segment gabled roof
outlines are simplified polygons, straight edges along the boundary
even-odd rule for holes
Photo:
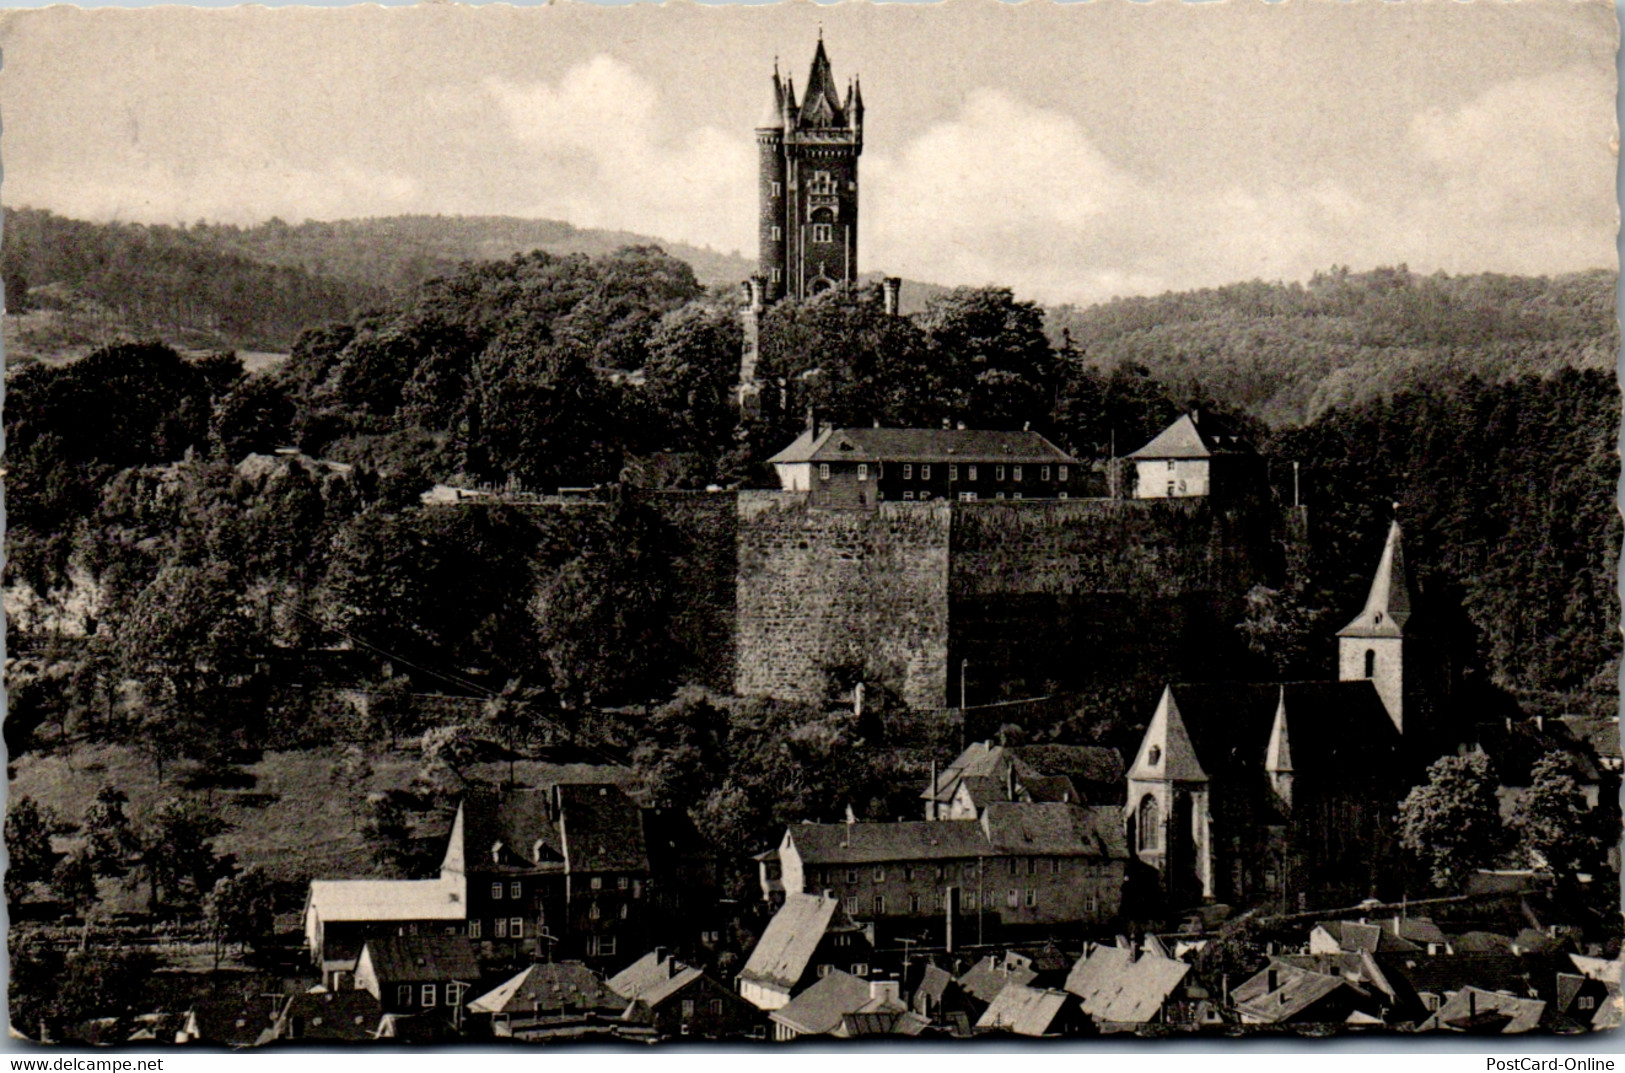
[[[848,824],[796,824],[787,829],[786,840],[793,843],[802,860],[810,864],[881,863],[914,860],[976,858],[992,852],[980,824],[972,822],[905,821],[901,822],[863,822]]]
[[[744,980],[766,984],[789,990],[801,980],[820,942],[836,920],[839,904],[836,898],[804,893],[789,893],[759,939],[739,977]]]
[[[975,1027],[981,1030],[1004,1030],[1019,1035],[1037,1037],[1053,1034],[1055,1023],[1069,1002],[1076,1002],[1075,997],[1064,991],[1032,988],[1024,985],[1012,983],[1001,990],[978,1020]]]
[[[460,875],[428,880],[316,880],[311,882],[306,912],[314,911],[323,923],[389,921],[461,920],[466,918],[466,883]]]
[[[1038,972],[1027,966],[999,960],[989,954],[980,960],[958,979],[959,986],[967,993],[983,1002],[991,1002],[1010,984],[1027,984],[1037,978]]]
[[[1130,1024],[1146,1023],[1154,1018],[1184,980],[1190,969],[1187,963],[1153,954],[1146,954],[1132,960],[1130,951],[1114,946],[1097,946],[1076,963],[1067,978],[1066,989],[1080,998],[1083,1010],[1098,1022]]]
[[[839,970],[833,970],[794,998],[785,1006],[770,1013],[770,1018],[804,1035],[818,1035],[830,1033],[840,1027],[844,1016],[854,1012],[871,1001],[868,981]]]
[[[571,873],[648,871],[650,862],[644,836],[643,811],[618,785],[600,784],[596,785],[561,785],[557,787],[561,811],[560,822],[566,849],[567,867]]]
[[[1392,983],[1369,953],[1361,951],[1329,954],[1282,955],[1277,959],[1286,964],[1310,971],[1339,976],[1357,985],[1369,984],[1392,1001],[1398,1001],[1399,994]]]
[[[1405,625],[1411,616],[1412,606],[1409,581],[1404,562],[1400,526],[1397,518],[1392,522],[1363,610],[1338,633],[1339,637],[1364,638],[1402,638]]]
[[[645,872],[650,870],[649,823],[662,832],[671,822],[639,806],[616,783],[584,782],[468,794],[460,805],[443,866],[443,872],[535,872],[561,869],[573,873],[610,872]]]
[[[1246,981],[1232,993],[1232,1001],[1239,1012],[1262,1023],[1273,1024],[1291,1021],[1328,996],[1344,988],[1360,990],[1341,976],[1299,967],[1279,958],[1271,958],[1270,967]],[[1276,986],[1272,990],[1269,985],[1272,972]]]
[[[625,999],[611,991],[582,962],[562,962],[533,964],[468,1005],[469,1012],[479,1013],[545,1013],[562,1011],[573,1014],[596,1012],[619,1015],[627,1005]]]
[[[1205,781],[1265,768],[1279,712],[1285,711],[1284,735],[1290,746],[1290,771],[1316,779],[1356,780],[1391,773],[1399,745],[1399,735],[1371,681],[1365,679],[1347,682],[1229,683],[1173,684],[1167,687],[1129,775],[1136,780]],[[1157,764],[1150,761],[1150,747],[1160,736],[1164,739]]]
[[[1323,921],[1316,923],[1315,927],[1324,930],[1338,945],[1341,950],[1351,952],[1380,953],[1420,953],[1422,948],[1378,924],[1349,921]]]
[[[636,1000],[653,1009],[678,994],[690,985],[704,978],[705,974],[702,969],[690,966],[681,968],[669,978],[656,984],[636,996]]]
[[[1122,809],[1115,806],[1084,807],[1055,803],[995,802],[987,806],[980,821],[994,853],[1000,855],[1087,856],[1127,860],[1128,854],[1122,821]]]
[[[359,1041],[372,1039],[384,1012],[378,1000],[367,990],[354,989],[341,991],[322,991],[299,994],[291,997],[278,1020],[274,1032],[276,1038],[306,1041]]]
[[[367,939],[362,957],[370,960],[374,974],[381,984],[454,981],[473,982],[479,980],[480,968],[471,943],[465,936],[432,935],[407,935]]]
[[[1539,1027],[1546,1005],[1542,1000],[1505,995],[1473,986],[1466,986],[1454,995],[1420,1026],[1421,1030],[1479,1031],[1500,1034],[1517,1034],[1531,1031]]]
[[[787,448],[767,460],[775,464],[810,462],[881,462],[1078,464],[1075,460],[1038,433],[1027,431],[952,429],[847,428],[804,432]]]
[[[1531,966],[1518,956],[1503,954],[1443,954],[1432,956],[1422,954],[1408,957],[1401,961],[1395,957],[1385,957],[1383,962],[1390,974],[1400,976],[1418,993],[1444,994],[1472,985],[1519,994],[1528,994],[1531,990]]]
[[[1126,457],[1137,460],[1193,459],[1209,458],[1215,455],[1253,453],[1252,448],[1243,441],[1228,423],[1212,415],[1199,412],[1185,413],[1145,445]]]
[[[1078,804],[1118,804],[1121,798],[1124,769],[1121,755],[1113,748],[1097,746],[1041,745],[1015,746],[995,746],[988,742],[976,742],[967,747],[950,765],[938,774],[934,787],[929,788],[921,797],[939,802],[951,802],[959,788],[964,785],[978,809],[993,801],[1009,800],[1012,781],[1018,798],[1039,802],[1068,802]]]
[[[680,967],[671,957],[658,950],[646,954],[606,981],[608,988],[618,995],[629,1000],[636,999],[644,992],[668,981]]]

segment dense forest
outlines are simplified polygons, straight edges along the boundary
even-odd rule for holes
[[[1401,266],[1356,274],[1342,267],[1316,274],[1307,284],[1256,281],[1150,298],[1124,298],[1082,309],[1066,306],[1050,310],[1049,328],[1058,341],[1064,334],[1091,364],[1109,368],[1126,363],[1142,365],[1159,381],[1187,392],[1199,392],[1275,425],[1302,423],[1338,407],[1475,376],[1488,382],[1568,368],[1614,370],[1619,349],[1614,272],[1600,270],[1545,279],[1492,274],[1420,276]]]

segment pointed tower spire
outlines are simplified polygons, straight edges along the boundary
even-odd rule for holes
[[[775,58],[775,63],[768,96],[756,125],[756,130],[782,130],[784,126],[783,107],[784,93]]]
[[[848,125],[821,36],[820,36],[812,63],[801,108],[801,125],[815,127],[843,127]]]
[[[1397,638],[1403,636],[1404,627],[1411,614],[1412,599],[1403,554],[1401,528],[1397,516],[1392,521],[1385,545],[1364,608],[1352,621],[1339,632],[1339,637]]]

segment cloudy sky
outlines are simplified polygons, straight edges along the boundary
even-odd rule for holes
[[[632,6],[76,10],[62,7],[0,14],[0,200],[103,221],[326,219],[406,213],[511,214],[623,229],[754,255],[754,127],[775,55],[800,87],[821,25],[838,79],[861,75],[867,111],[861,267],[950,284],[1001,282],[1039,300],[1091,300],[1250,279],[1302,279],[1333,264],[1542,273],[1615,265],[1614,7],[1589,0],[1227,3],[998,4],[986,1],[941,5]]]

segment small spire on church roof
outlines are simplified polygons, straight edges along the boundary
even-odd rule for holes
[[[771,80],[769,92],[756,126],[757,130],[782,129],[784,125],[783,111],[784,99],[784,89],[781,83],[775,59],[775,69]]]

